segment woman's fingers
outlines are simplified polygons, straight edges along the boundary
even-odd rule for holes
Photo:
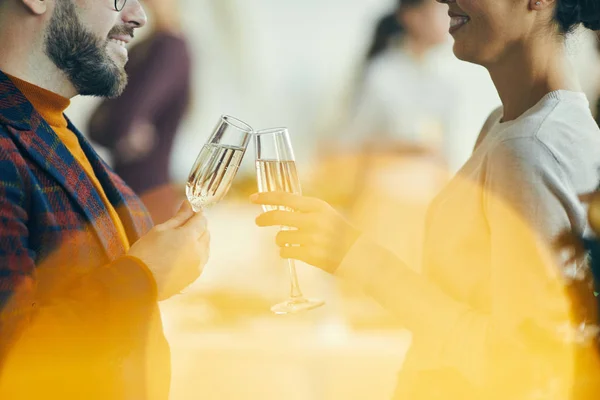
[[[316,238],[313,234],[306,233],[301,231],[293,230],[282,230],[277,234],[276,238],[276,242],[279,247],[283,247],[291,245],[294,246],[306,246],[314,244],[318,244]]]
[[[311,230],[316,228],[316,224],[315,217],[311,215],[278,210],[262,213],[256,219],[256,224],[261,227],[276,226],[284,226],[306,230]]]
[[[306,213],[315,212],[324,209],[326,203],[318,199],[303,196],[286,192],[266,192],[262,193],[257,193],[251,196],[250,199],[255,204],[267,205],[283,207]]]
[[[252,203],[283,208],[273,211],[266,212],[256,217],[256,224],[261,227],[278,226],[296,228],[296,230],[282,230],[277,236],[276,243],[281,249],[281,257],[302,261],[331,273],[338,267],[350,247],[356,240],[361,233],[354,228],[338,213],[324,201],[286,192],[267,192],[253,195],[251,199]]]
[[[308,264],[322,269],[327,269],[323,259],[316,254],[317,253],[313,247],[309,246],[296,246],[294,247],[282,247],[280,250],[280,256],[285,259],[292,259],[304,262]]]

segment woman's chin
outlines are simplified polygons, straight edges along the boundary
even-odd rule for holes
[[[484,66],[487,64],[485,60],[489,59],[490,54],[473,43],[465,43],[465,40],[459,39],[454,41],[453,50],[454,54],[459,60],[475,64]]]
[[[470,56],[468,51],[459,43],[455,41],[453,47],[453,52],[456,57],[460,60],[462,61],[471,62],[472,57]]]

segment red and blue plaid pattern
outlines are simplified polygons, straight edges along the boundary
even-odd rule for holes
[[[111,276],[122,284],[126,279],[114,267],[124,265],[123,270],[132,269],[130,264],[119,262],[126,250],[99,194],[83,169],[49,126],[7,77],[0,73],[0,368],[15,344],[44,307],[61,303],[76,303],[72,310],[80,310],[85,331],[91,334],[92,326],[103,329],[101,322],[95,323],[87,314],[110,315],[104,311],[131,304],[101,304],[127,297],[124,293],[110,297]],[[151,228],[152,222],[143,204],[127,185],[108,167],[71,123],[68,127],[78,136],[80,143],[108,197],[122,221],[130,243],[134,243]],[[112,265],[111,274],[98,275],[98,285],[81,283]],[[131,296],[146,289],[137,288],[130,284]],[[112,372],[106,370],[107,378]]]

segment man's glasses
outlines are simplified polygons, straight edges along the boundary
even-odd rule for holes
[[[127,2],[127,0],[115,0],[115,2],[114,6],[115,10],[119,12],[122,11],[125,6]]]

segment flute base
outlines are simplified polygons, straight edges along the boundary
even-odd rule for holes
[[[324,305],[325,301],[316,299],[296,298],[291,298],[284,302],[275,305],[271,307],[271,311],[276,314],[279,315],[295,314],[310,310],[315,309]]]

